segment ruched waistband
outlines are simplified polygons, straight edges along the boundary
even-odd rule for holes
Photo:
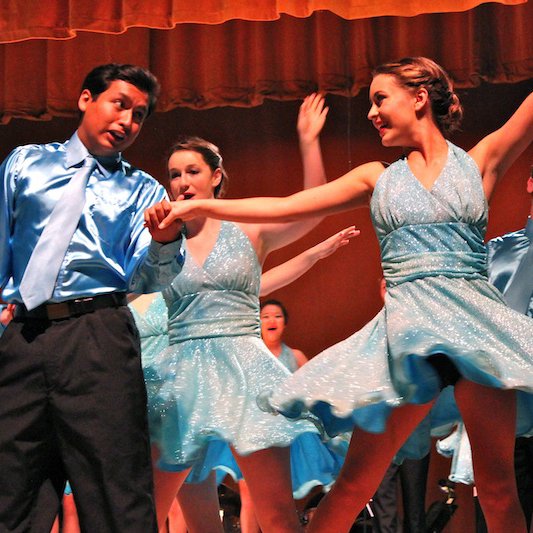
[[[249,335],[260,337],[259,301],[256,295],[247,294],[240,291],[222,290],[214,290],[193,294],[185,295],[176,302],[172,304],[169,310],[169,336],[170,344],[191,339]]]
[[[482,235],[476,227],[465,223],[441,223],[437,224],[416,225],[402,227],[388,234],[381,243],[383,272],[388,285],[396,285],[404,282],[431,276],[459,277],[469,279],[486,279],[486,250]]]

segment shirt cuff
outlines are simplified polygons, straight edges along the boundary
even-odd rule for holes
[[[182,236],[180,235],[177,240],[167,243],[160,243],[152,239],[148,249],[148,260],[152,263],[163,265],[171,263],[177,258],[179,263],[183,264],[183,256],[182,258],[180,252],[182,241]]]

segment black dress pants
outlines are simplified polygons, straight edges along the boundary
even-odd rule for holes
[[[375,513],[373,529],[373,533],[396,533],[400,530],[406,533],[425,533],[425,503],[428,472],[429,468],[430,454],[420,459],[405,459],[401,465],[391,463],[374,497],[372,506]],[[398,506],[398,483],[399,479],[401,483],[402,503],[404,513],[403,528],[399,529]]]
[[[129,309],[124,306],[117,308],[107,308],[76,317],[60,320],[14,319],[0,339],[0,533],[49,533],[39,530],[38,501],[51,490],[60,491],[65,478],[69,479],[76,499],[82,533],[157,533],[146,407],[146,394],[141,366],[138,334]]]

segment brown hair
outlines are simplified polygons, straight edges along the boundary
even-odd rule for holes
[[[204,160],[213,172],[219,168],[223,177],[220,182],[214,189],[214,198],[220,198],[225,194],[229,178],[223,166],[223,160],[221,155],[217,146],[199,137],[190,136],[186,136],[179,139],[170,149],[168,153],[167,162],[175,152],[182,151],[193,151],[201,154]]]
[[[131,84],[141,91],[147,94],[148,100],[147,119],[155,110],[160,89],[160,85],[156,77],[148,70],[144,68],[129,64],[124,64],[111,63],[103,65],[97,66],[86,75],[80,90],[80,95],[85,89],[89,90],[94,99],[107,90],[113,81],[121,80]]]
[[[405,88],[413,88],[424,87],[428,92],[434,119],[441,132],[445,135],[458,129],[463,115],[463,109],[458,97],[453,88],[453,83],[450,77],[440,65],[430,59],[423,57],[409,57],[379,65],[373,72],[372,75],[386,74],[393,75],[401,86]]]

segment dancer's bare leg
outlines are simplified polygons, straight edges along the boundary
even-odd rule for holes
[[[346,458],[337,479],[332,488],[320,502],[307,530],[308,533],[348,533],[359,513],[374,494],[395,454],[432,407],[433,402],[422,405],[407,405],[394,409],[387,423],[386,432],[375,434],[356,429],[353,433]]]
[[[171,506],[167,519],[168,533],[187,533],[187,525],[183,513],[176,497],[174,501]]]
[[[65,494],[63,497],[63,526],[61,530],[62,533],[80,533],[80,529],[78,516],[74,498],[72,494]]]
[[[168,514],[177,494],[191,469],[179,472],[169,472],[161,470],[155,465],[159,454],[157,447],[153,446],[152,451],[152,455],[154,479],[154,489],[158,526],[160,531],[164,531]]]
[[[59,533],[59,517],[56,517],[54,521],[54,523],[50,532],[51,533]]]
[[[274,447],[256,452],[246,456],[241,456],[234,452],[235,457],[248,486],[254,504],[259,525],[263,533],[303,533],[296,510],[292,493],[290,463],[290,448],[284,448]]]
[[[253,503],[246,481],[242,480],[239,483],[239,490],[241,502],[240,520],[241,532],[244,533],[259,533],[260,529],[255,512]]]
[[[184,483],[178,493],[178,499],[187,527],[188,533],[223,533],[223,528],[220,516],[220,511],[215,471],[213,471],[203,483]]]
[[[482,507],[489,532],[526,533],[527,529],[524,515],[518,497],[514,468],[514,452],[516,425],[516,391],[498,389],[481,385],[462,379],[455,387],[455,398],[460,411],[471,443],[474,471],[479,501]]]

